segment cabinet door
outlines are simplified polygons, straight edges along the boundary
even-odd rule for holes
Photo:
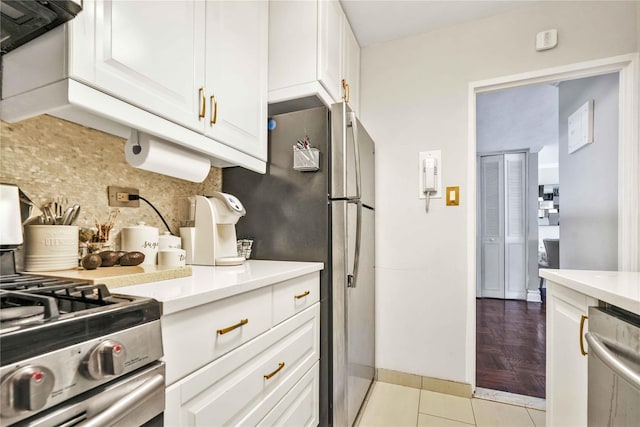
[[[582,316],[587,316],[589,305],[597,305],[597,300],[570,290],[554,283],[548,282],[547,331],[547,365],[546,388],[547,410],[547,425],[558,426],[587,426],[587,385],[588,369],[587,364],[588,358],[581,353],[580,340],[583,340],[585,348],[584,335],[587,331],[587,322],[581,336],[580,331]]]
[[[305,375],[287,394],[273,409],[258,425],[258,427],[284,426],[299,427],[313,427],[319,425],[319,362],[317,362]]]
[[[197,1],[166,1],[152,2],[140,0],[124,1],[98,0],[95,7],[96,19],[96,45],[95,60],[96,84],[107,93],[172,121],[197,130],[202,130],[204,119],[199,116],[203,96],[198,89],[204,82],[204,3]]]
[[[263,1],[207,1],[206,6],[206,86],[208,109],[207,121],[204,133],[219,141],[262,160],[267,160],[267,77],[268,29],[268,3]]]
[[[344,14],[338,0],[328,0],[326,1],[319,1],[318,10],[318,79],[336,102],[341,101],[342,91],[341,83],[342,77],[342,47],[343,39],[342,35],[343,27]]]
[[[357,113],[359,109],[360,81],[360,47],[347,19],[344,19],[343,32],[344,32],[343,51],[343,78],[347,86],[346,91],[343,95],[353,111]]]

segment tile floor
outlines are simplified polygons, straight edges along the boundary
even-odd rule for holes
[[[376,427],[380,426],[399,427],[411,426],[416,427],[428,426],[433,427],[464,427],[475,426],[482,427],[486,426],[495,427],[545,427],[545,412],[535,409],[476,398],[469,399],[465,398],[381,382],[375,382],[356,424],[357,427]]]

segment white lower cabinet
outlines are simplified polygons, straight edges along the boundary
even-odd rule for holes
[[[546,395],[546,426],[587,426],[587,380],[588,374],[587,357],[581,350],[588,351],[584,335],[588,330],[588,306],[598,306],[598,300],[574,291],[556,283],[548,281],[547,302]]]
[[[161,318],[163,333],[167,383],[170,384],[268,330],[271,326],[271,288],[264,288],[200,306]]]
[[[318,425],[319,419],[319,361],[314,366],[265,417],[258,424],[259,427],[281,426],[300,427],[309,427]]]
[[[314,273],[184,311],[185,320],[163,330],[167,372],[165,426],[198,426],[317,425],[319,418],[319,347],[320,317],[317,295],[319,275]],[[261,303],[260,326],[268,314],[268,328],[250,339],[239,343],[235,348],[221,355],[211,353],[212,345],[209,337],[199,340],[193,335],[202,332],[200,324],[212,329],[213,315],[218,312],[223,319],[229,312],[244,313],[245,306],[255,312],[258,307]],[[310,304],[297,312],[278,303],[284,294],[294,293],[289,297],[292,301],[307,290]],[[205,366],[192,363],[191,359],[202,361],[203,357],[212,358]],[[176,381],[176,375],[186,369],[190,373]],[[286,314],[275,315],[286,308]],[[190,368],[175,367],[176,363]],[[177,313],[166,317],[174,317]]]

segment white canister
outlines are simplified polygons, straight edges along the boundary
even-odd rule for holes
[[[186,264],[192,265],[193,259],[195,248],[195,227],[180,227],[181,244],[183,249],[186,251]]]
[[[170,232],[166,231],[159,236],[159,251],[167,249],[181,249],[181,238],[173,235]]]
[[[175,267],[184,267],[186,264],[186,251],[182,249],[170,248],[158,252],[158,266]]]
[[[144,253],[145,259],[142,264],[145,265],[155,265],[156,261],[159,243],[159,232],[157,228],[145,225],[145,222],[138,222],[138,226],[126,227],[121,230],[121,250],[128,252],[135,251]]]
[[[77,267],[78,263],[78,251],[79,239],[77,226],[51,225],[29,225],[24,227],[25,236],[24,241],[24,263],[26,271],[48,271],[72,269]]]

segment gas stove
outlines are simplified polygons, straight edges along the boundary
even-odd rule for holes
[[[164,365],[158,360],[163,356],[160,326],[161,305],[153,299],[115,294],[111,294],[105,285],[95,285],[15,272],[12,251],[0,251],[0,425],[56,425],[73,421],[73,426],[80,422],[95,423],[93,419],[101,416],[106,417],[106,425],[116,425],[119,418],[123,425],[140,425],[161,415],[164,407]],[[140,404],[127,411],[117,410],[118,415],[105,416],[110,407],[140,388],[144,391],[148,388]],[[157,410],[147,413],[154,404]],[[105,394],[113,398],[105,400]],[[132,387],[131,380],[138,386]]]

